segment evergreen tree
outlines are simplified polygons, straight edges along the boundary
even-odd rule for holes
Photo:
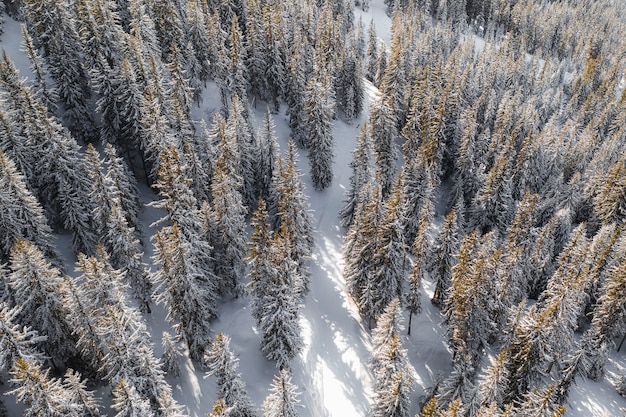
[[[378,48],[379,40],[376,31],[375,26],[372,19],[370,23],[368,31],[368,41],[365,60],[365,78],[371,82],[375,81],[377,65],[378,53]]]
[[[115,417],[154,417],[155,413],[151,410],[149,402],[138,394],[134,386],[128,383],[123,379],[119,379],[119,380],[112,391],[113,397],[113,401],[112,408],[117,412]]]
[[[332,131],[332,125],[331,121],[333,113],[334,103],[330,98],[330,94],[328,90],[330,86],[311,77],[306,85],[305,96],[303,130],[303,134],[306,139],[305,145],[309,148],[309,158],[311,170],[311,176],[314,188],[319,191],[326,189],[332,183],[332,165],[334,157],[334,141]]]
[[[58,92],[55,86],[51,85],[47,79],[49,73],[49,69],[35,46],[32,38],[23,24],[21,27],[21,34],[24,40],[22,46],[22,50],[28,57],[31,64],[30,69],[35,77],[33,87],[34,93],[52,115],[57,110],[57,102],[59,99]]]
[[[408,279],[409,283],[409,289],[405,296],[406,308],[409,312],[408,335],[410,335],[412,318],[414,314],[419,314],[421,311],[421,282],[426,273],[426,261],[428,257],[429,246],[428,237],[429,220],[427,215],[425,216],[420,216],[420,224],[417,235],[413,244],[413,254],[414,256],[413,265]]]
[[[229,163],[235,163],[235,172],[238,177],[238,188],[242,195],[244,205],[251,210],[254,206],[258,197],[258,185],[255,181],[257,174],[255,166],[259,158],[259,152],[256,145],[257,141],[254,135],[252,126],[249,119],[249,112],[247,102],[244,97],[244,101],[238,96],[233,96],[229,112],[226,130],[226,136],[236,150],[236,160]]]
[[[0,150],[0,225],[1,229],[0,250],[1,256],[4,261],[8,260],[9,253],[14,244],[20,239],[30,240],[43,251],[50,260],[56,262],[59,258],[52,244],[52,231],[48,224],[41,207],[36,199],[29,191],[24,178],[17,170],[14,163]]]
[[[272,110],[276,113],[279,109],[279,99],[283,97],[287,70],[286,59],[287,54],[285,49],[286,45],[284,24],[279,2],[269,2],[262,10],[262,31],[264,40],[261,44],[264,60],[262,92],[261,97],[272,105]]]
[[[215,376],[217,380],[218,397],[224,400],[225,406],[229,408],[229,415],[233,417],[255,417],[256,413],[248,396],[241,375],[238,371],[238,360],[230,349],[230,338],[219,331],[207,352],[207,357],[208,375]]]
[[[304,147],[307,140],[303,126],[305,116],[304,112],[305,104],[305,92],[307,84],[307,50],[308,46],[307,39],[300,28],[296,27],[288,64],[288,81],[285,97],[288,105],[289,125],[293,137],[298,146]]]
[[[420,214],[433,197],[435,192],[432,174],[422,158],[418,157],[406,160],[401,169],[400,178],[402,211],[402,215],[401,219],[404,231],[405,238],[408,242],[413,241],[418,233]]]
[[[249,281],[247,285],[248,292],[251,296],[250,307],[252,316],[256,319],[259,325],[263,314],[263,306],[269,283],[273,281],[273,278],[277,271],[274,264],[274,249],[272,243],[272,233],[268,220],[268,215],[265,202],[260,198],[257,209],[252,216],[251,223],[252,231],[250,237],[250,241],[248,255],[246,259],[248,267],[247,274]]]
[[[75,25],[75,20],[70,13],[70,9],[61,2],[54,2],[39,0],[25,0],[22,12],[27,23],[28,29],[35,41],[35,46],[43,48],[44,57],[47,61],[52,79],[56,82],[59,95],[64,105],[64,118],[73,134],[81,140],[89,142],[97,139],[95,124],[92,117],[92,113],[88,103],[91,93],[88,83],[88,77],[81,58],[80,38]]]
[[[300,280],[298,292],[302,295],[307,292],[310,278],[310,271],[308,265],[311,256],[313,245],[313,229],[311,216],[303,185],[300,179],[301,174],[296,170],[297,160],[297,154],[294,143],[290,140],[288,146],[287,159],[281,166],[275,180],[275,186],[278,197],[278,214],[279,224],[277,230],[281,230],[283,237],[286,241],[288,249],[286,253],[296,264],[296,273]]]
[[[93,392],[87,390],[86,380],[81,380],[81,375],[70,368],[68,368],[65,373],[62,383],[64,388],[68,394],[68,399],[72,405],[75,405],[77,414],[86,417],[101,417],[100,406]]]
[[[432,251],[433,259],[430,265],[431,275],[436,284],[435,290],[432,301],[436,305],[441,305],[445,300],[448,289],[450,285],[453,274],[453,270],[456,264],[459,250],[459,235],[457,214],[455,210],[451,210],[448,214],[433,245]]]
[[[273,262],[277,273],[271,276],[265,291],[260,327],[262,333],[261,350],[268,359],[275,362],[279,369],[289,369],[291,360],[301,351],[302,344],[299,320],[299,304],[300,300],[298,284],[300,279],[297,275],[296,263],[289,257],[289,241],[284,237],[286,226],[282,226],[283,231],[274,236],[273,243],[275,250]]]
[[[355,211],[355,219],[344,240],[343,254],[345,265],[343,273],[347,290],[359,307],[362,314],[368,311],[366,305],[362,304],[369,283],[372,270],[371,260],[375,253],[378,226],[382,216],[382,205],[379,186],[372,189],[372,185],[368,183],[363,188],[361,194],[361,202]]]
[[[350,163],[352,174],[350,178],[350,189],[346,192],[347,198],[344,206],[339,213],[341,227],[350,227],[354,221],[356,209],[360,202],[359,197],[362,187],[371,180],[372,176],[371,160],[372,158],[371,141],[366,121],[364,122],[357,136],[357,145],[353,153],[353,159]]]
[[[7,278],[13,301],[16,305],[20,306],[21,312],[17,318],[18,322],[35,330],[48,339],[42,343],[41,348],[51,359],[54,366],[59,366],[76,354],[70,326],[66,318],[67,310],[63,303],[60,291],[62,276],[59,270],[52,266],[41,251],[34,244],[18,238],[10,253],[10,273]]]
[[[383,216],[378,226],[375,251],[371,260],[371,266],[372,272],[369,278],[374,289],[374,299],[370,309],[366,312],[366,316],[376,318],[382,313],[391,300],[395,298],[402,299],[404,279],[407,260],[407,246],[404,241],[404,236],[400,219],[400,190],[398,189],[385,203]]]
[[[38,344],[45,340],[45,336],[39,336],[37,332],[29,328],[17,324],[17,316],[21,314],[19,305],[10,309],[5,303],[0,303],[0,370],[5,371],[12,371],[20,360],[30,364],[43,362],[43,356],[37,349]]]
[[[140,237],[141,231],[138,215],[142,210],[143,206],[140,197],[136,179],[130,168],[124,159],[118,155],[114,146],[106,143],[104,150],[108,164],[106,178],[113,186],[113,196],[119,200],[119,206],[129,226],[134,229],[135,233]]]
[[[163,332],[162,338],[163,356],[162,358],[163,362],[163,369],[167,375],[174,377],[179,377],[181,371],[178,362],[183,356],[176,342],[172,337],[169,332]]]
[[[372,409],[370,413],[371,417],[406,417],[410,416],[410,398],[414,384],[414,380],[408,371],[402,370],[393,374],[387,384],[381,391],[377,391]]]
[[[393,112],[393,107],[382,97],[372,103],[371,107],[370,124],[372,141],[374,145],[376,173],[380,180],[381,184],[382,194],[385,198],[390,194],[397,171],[397,161],[399,157],[399,153],[396,142],[397,133],[397,121]]]
[[[197,254],[197,249],[193,248],[194,243],[187,240],[178,225],[174,225],[159,231],[154,235],[155,250],[154,261],[161,267],[152,276],[152,281],[158,284],[157,302],[165,305],[168,312],[167,321],[175,323],[174,327],[179,338],[187,344],[192,359],[197,360],[201,359],[209,341],[209,321],[217,316],[216,305],[216,288],[210,277],[205,276],[204,268]]]
[[[266,110],[262,129],[257,136],[258,146],[258,159],[256,165],[257,178],[256,182],[259,195],[266,203],[272,219],[271,224],[276,224],[277,206],[277,197],[275,188],[274,179],[278,171],[278,146],[274,123],[272,117],[269,107]]]
[[[299,413],[295,410],[299,403],[298,397],[299,393],[296,386],[291,381],[291,377],[286,369],[281,369],[278,374],[274,377],[269,395],[265,400],[263,405],[264,411],[264,417],[298,417]]]

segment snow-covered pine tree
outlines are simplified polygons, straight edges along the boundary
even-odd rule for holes
[[[136,237],[136,233],[128,224],[126,219],[119,208],[119,202],[115,201],[115,205],[112,208],[106,223],[106,232],[104,236],[104,240],[111,255],[111,262],[114,267],[119,269],[123,272],[126,281],[132,289],[133,296],[139,304],[140,311],[150,313],[151,293],[152,285],[150,281],[148,267],[143,261],[143,253],[140,248],[140,242]]]
[[[302,347],[301,333],[299,319],[299,308],[302,288],[300,284],[301,279],[297,272],[297,265],[289,255],[290,243],[285,237],[286,231],[286,225],[282,225],[281,231],[274,235],[272,245],[275,249],[273,262],[276,273],[269,277],[271,281],[268,281],[262,308],[262,314],[259,327],[262,333],[261,350],[268,359],[275,362],[278,369],[289,369],[291,360],[298,354]]]
[[[178,336],[187,344],[192,359],[200,361],[209,342],[210,335],[209,321],[217,317],[217,287],[210,277],[206,277],[205,266],[198,254],[200,249],[197,244],[185,238],[177,222],[157,232],[154,237],[155,252],[154,260],[161,268],[152,274],[152,280],[158,285],[157,302],[165,305],[168,312],[167,320],[173,324]]]
[[[368,31],[368,41],[366,53],[365,58],[365,78],[371,82],[375,80],[378,55],[379,39],[376,32],[375,26],[373,20],[370,23]]]
[[[451,210],[446,217],[438,235],[433,244],[432,252],[432,260],[428,266],[431,271],[431,275],[436,284],[435,290],[431,301],[437,306],[441,306],[445,300],[452,278],[454,266],[456,265],[460,242],[457,214],[455,210]]]
[[[251,221],[252,233],[251,231],[248,255],[246,259],[247,267],[247,276],[249,281],[247,285],[247,291],[251,295],[250,306],[252,316],[256,319],[259,325],[263,314],[263,306],[265,297],[268,287],[268,283],[273,281],[272,276],[277,273],[274,262],[274,249],[272,245],[272,232],[268,220],[268,215],[264,200],[260,199],[258,204],[258,208],[253,214]]]
[[[334,110],[335,102],[330,98],[329,85],[322,80],[311,77],[307,83],[305,94],[305,100],[303,112],[303,137],[307,139],[305,144],[309,151],[309,158],[312,182],[315,189],[319,191],[326,189],[331,184],[333,176],[332,165],[334,157],[334,141],[331,122]]]
[[[279,147],[275,131],[275,127],[269,107],[267,107],[261,131],[257,134],[258,148],[258,159],[256,163],[256,168],[257,178],[256,182],[259,195],[266,203],[267,209],[271,217],[270,224],[277,224],[277,217],[278,204],[276,191],[274,181],[279,168],[278,157]]]
[[[346,199],[344,207],[339,211],[340,223],[342,227],[350,227],[354,221],[356,209],[360,202],[359,197],[363,186],[370,181],[373,175],[372,170],[372,146],[367,123],[368,122],[364,122],[356,138],[357,144],[353,152],[353,160],[349,163],[353,173],[350,178],[350,187],[346,193]]]
[[[296,27],[288,64],[288,82],[285,94],[285,98],[288,104],[289,126],[291,130],[291,134],[298,146],[302,148],[307,140],[303,127],[305,100],[305,91],[307,83],[307,76],[308,64],[306,59],[309,46],[307,42],[307,38],[302,32],[300,26]]]
[[[226,129],[226,136],[232,143],[236,149],[236,159],[230,163],[235,165],[235,172],[238,177],[238,188],[242,196],[244,205],[248,210],[252,210],[257,201],[259,194],[258,185],[255,181],[257,176],[256,165],[259,158],[259,154],[257,146],[257,139],[254,134],[253,128],[250,122],[250,114],[246,97],[241,98],[235,94],[232,98],[230,107]]]
[[[379,186],[370,182],[363,186],[360,198],[361,202],[356,208],[354,221],[348,232],[344,241],[343,255],[345,263],[343,274],[348,292],[357,304],[362,314],[367,313],[366,291],[372,271],[371,260],[375,252],[378,225],[382,216],[382,204]]]
[[[18,361],[22,361],[30,363],[42,363],[45,356],[38,351],[37,346],[45,340],[45,336],[41,336],[35,331],[27,327],[17,324],[17,316],[21,314],[19,305],[10,309],[5,302],[0,303],[0,370],[5,371],[10,371],[15,368]]]
[[[162,341],[163,355],[162,357],[163,369],[166,374],[172,377],[179,377],[181,372],[179,363],[178,361],[184,357],[176,342],[169,332],[164,331],[162,335]]]
[[[396,142],[396,137],[398,136],[397,121],[390,104],[384,97],[380,97],[371,104],[371,111],[369,123],[371,131],[372,141],[374,145],[375,163],[376,173],[379,178],[383,197],[385,198],[390,194],[397,171],[397,161],[399,157],[399,152]]]
[[[372,335],[374,344],[371,362],[371,366],[375,377],[375,388],[376,392],[370,415],[374,417],[392,416],[397,417],[408,417],[410,398],[414,383],[414,370],[408,359],[406,350],[402,346],[400,335],[403,327],[401,313],[400,300],[396,298],[390,302],[384,312],[380,317]]]
[[[415,239],[419,227],[418,223],[423,209],[434,197],[434,184],[432,174],[426,165],[424,160],[419,157],[405,159],[400,173],[400,177],[402,193],[401,199],[402,207],[402,215],[400,219],[402,223],[404,231],[404,235],[407,242],[411,242]]]
[[[264,411],[263,417],[299,417],[297,410],[299,403],[298,397],[300,394],[296,386],[292,383],[290,373],[286,370],[282,368],[274,378],[270,389],[270,393],[266,398],[263,405]]]
[[[20,313],[16,318],[18,323],[31,328],[47,338],[39,347],[51,360],[53,365],[61,368],[65,362],[77,353],[70,325],[66,317],[67,309],[63,302],[60,290],[63,279],[60,271],[52,265],[35,245],[25,240],[18,239],[11,250],[9,267],[10,271],[7,278],[13,301],[15,305],[20,306]]]
[[[31,64],[30,69],[35,78],[33,81],[33,89],[35,94],[52,115],[57,110],[57,103],[59,99],[58,92],[56,86],[51,85],[47,78],[49,75],[49,69],[34,44],[33,40],[25,26],[21,24],[21,34],[23,38],[22,50],[28,57]]]
[[[304,192],[304,185],[300,179],[301,173],[296,169],[298,155],[294,144],[291,139],[288,144],[286,161],[281,166],[275,180],[275,186],[278,197],[278,215],[279,223],[278,227],[286,241],[288,248],[286,253],[297,265],[296,272],[300,280],[297,291],[302,295],[308,291],[310,277],[309,262],[314,244],[312,219],[307,198]]]
[[[406,308],[409,312],[408,331],[409,337],[411,333],[411,326],[413,315],[421,313],[421,283],[427,271],[426,266],[426,262],[429,256],[430,245],[428,235],[430,224],[430,215],[420,215],[419,226],[413,245],[413,252],[414,258],[412,268],[408,278],[409,284],[409,288],[404,297],[406,304]],[[428,207],[423,207],[428,211]]]
[[[81,55],[80,38],[76,28],[76,21],[69,8],[61,2],[37,0],[24,0],[22,12],[27,24],[28,29],[35,42],[35,46],[43,49],[44,55],[49,67],[51,77],[57,84],[59,96],[64,105],[63,117],[72,133],[81,140],[91,142],[97,140],[97,134],[90,107],[88,102],[91,94],[88,82],[88,76],[83,64]]]
[[[150,407],[149,401],[141,397],[133,385],[128,383],[123,379],[119,379],[112,391],[113,399],[112,408],[117,412],[114,417],[157,417]]]
[[[78,414],[84,417],[101,417],[100,405],[98,404],[98,400],[95,396],[93,391],[87,390],[86,380],[81,379],[81,375],[70,368],[68,368],[65,373],[62,382],[62,384],[67,394],[68,401],[74,406],[77,413]]]
[[[225,406],[229,408],[229,416],[234,417],[256,417],[256,413],[246,391],[245,384],[239,372],[239,361],[230,349],[230,337],[219,332],[212,343],[206,354],[206,360],[208,368],[207,375],[214,376],[217,380],[218,397],[224,400]]]
[[[385,201],[383,215],[376,232],[375,249],[371,262],[369,280],[374,288],[375,296],[371,308],[367,312],[367,316],[376,319],[393,299],[402,299],[407,261],[407,246],[404,240],[404,236],[401,219],[400,190],[397,186],[396,191]]]
[[[262,10],[262,19],[261,24],[263,36],[263,41],[261,45],[263,53],[264,69],[262,76],[262,97],[271,105],[274,112],[278,112],[280,104],[279,100],[284,97],[287,68],[285,60],[287,56],[287,43],[285,37],[285,25],[282,15],[280,2],[269,2]]]
[[[16,396],[17,401],[23,403],[27,406],[22,416],[26,417],[59,416],[79,415],[80,410],[80,406],[71,402],[71,398],[59,379],[49,377],[50,370],[42,370],[40,364],[22,359],[18,359],[10,373],[12,377],[10,382],[17,387],[7,393]]]
[[[25,179],[17,170],[14,163],[0,150],[0,229],[1,233],[0,246],[1,260],[6,261],[13,246],[19,239],[25,239],[32,242],[43,251],[50,261],[58,263],[60,258],[53,246],[52,239],[52,231],[43,212],[42,208],[25,183]]]
[[[241,282],[245,272],[243,260],[245,253],[245,232],[246,224],[245,219],[246,211],[239,188],[241,179],[232,169],[232,162],[229,161],[230,153],[225,151],[218,157],[211,186],[213,201],[213,212],[216,231],[216,239],[214,243],[215,273],[221,280],[220,291],[226,293],[230,293],[236,297],[242,293]],[[225,144],[221,146],[229,146]]]

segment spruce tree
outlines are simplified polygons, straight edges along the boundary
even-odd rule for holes
[[[31,241],[44,252],[48,259],[56,263],[60,259],[52,243],[52,231],[43,212],[42,208],[36,199],[30,192],[25,182],[25,178],[18,172],[14,163],[0,150],[0,208],[0,222],[1,228],[0,251],[2,259],[6,261],[13,246],[19,239],[25,239]]]
[[[298,158],[294,143],[290,140],[288,146],[286,161],[281,166],[275,180],[275,186],[278,197],[278,229],[286,240],[288,247],[287,255],[297,264],[296,272],[300,279],[298,292],[303,295],[308,291],[310,276],[309,263],[314,242],[313,233],[312,219],[307,198],[304,192],[304,187],[300,178],[301,174],[296,168]]]
[[[224,400],[225,406],[229,408],[229,415],[233,417],[253,417],[257,415],[247,394],[245,384],[242,379],[241,375],[238,371],[238,365],[239,361],[235,356],[230,349],[230,337],[219,332],[207,352],[206,357],[208,369],[207,375],[215,376],[217,380],[218,397]]]
[[[299,415],[296,409],[299,403],[298,397],[299,393],[297,388],[291,381],[291,377],[286,369],[281,369],[274,378],[270,389],[270,393],[265,400],[263,405],[264,411],[264,417],[298,417]]]
[[[397,126],[397,121],[393,112],[393,109],[384,97],[379,97],[371,106],[370,125],[372,141],[374,145],[376,174],[380,179],[381,188],[384,199],[390,194],[397,171],[397,161],[399,157],[399,152],[397,148],[396,139],[398,133]]]
[[[302,347],[301,332],[299,318],[300,289],[298,285],[301,278],[297,275],[296,263],[289,257],[289,242],[284,236],[286,226],[282,226],[283,231],[274,235],[273,244],[275,250],[273,262],[276,273],[270,277],[265,293],[262,309],[262,314],[259,327],[262,333],[261,350],[268,359],[275,362],[278,369],[289,369],[291,360],[298,354]]]
[[[409,312],[408,335],[411,335],[411,324],[413,315],[421,313],[421,283],[426,273],[426,262],[428,258],[429,246],[428,236],[429,222],[428,215],[420,217],[419,228],[415,239],[413,243],[413,252],[414,258],[412,268],[408,278],[409,284],[408,292],[405,294],[406,308]]]
[[[262,130],[257,134],[258,150],[258,160],[256,161],[257,185],[259,196],[266,202],[268,210],[272,218],[271,224],[276,224],[277,206],[277,197],[275,188],[274,179],[278,171],[278,146],[274,123],[272,117],[269,107],[266,110]]]
[[[10,255],[10,273],[7,278],[13,301],[17,305],[22,309],[17,319],[21,325],[27,326],[37,331],[48,338],[40,347],[51,359],[54,366],[59,366],[76,354],[71,327],[66,318],[67,308],[63,303],[60,291],[62,280],[61,272],[50,263],[36,246],[26,240],[18,239],[12,249]]]
[[[372,158],[371,139],[369,135],[367,122],[364,122],[357,136],[357,145],[353,152],[353,160],[349,163],[353,173],[350,178],[350,187],[346,194],[346,199],[344,207],[339,211],[340,223],[342,227],[350,227],[354,221],[356,208],[360,202],[359,197],[362,188],[372,177],[372,172],[371,162]]]
[[[448,289],[450,285],[453,273],[453,269],[456,264],[459,250],[459,235],[457,215],[455,210],[452,210],[447,216],[433,245],[432,252],[433,259],[430,265],[431,275],[436,284],[435,290],[432,301],[436,305],[441,306],[445,300]]]
[[[246,260],[248,268],[247,275],[249,281],[247,285],[247,291],[251,296],[250,305],[251,313],[259,325],[263,314],[263,306],[269,284],[272,280],[277,271],[274,262],[275,257],[274,253],[275,249],[272,245],[272,232],[268,220],[268,215],[265,202],[260,199],[258,204],[258,208],[253,214],[251,221],[251,226],[253,230],[251,233],[248,254]]]
[[[334,140],[332,132],[332,125],[331,121],[333,113],[334,103],[329,96],[329,86],[312,77],[307,84],[305,92],[305,102],[303,111],[304,115],[303,126],[303,134],[306,139],[305,145],[309,148],[309,159],[311,171],[311,176],[314,188],[319,191],[326,189],[331,184],[333,175],[332,166],[334,158]]]
[[[371,260],[371,266],[372,272],[369,278],[374,289],[375,299],[366,315],[375,319],[382,313],[391,300],[395,298],[402,299],[405,272],[407,264],[407,246],[404,241],[404,236],[400,219],[400,191],[398,188],[395,193],[389,197],[384,206],[384,213],[377,230],[375,251]]]

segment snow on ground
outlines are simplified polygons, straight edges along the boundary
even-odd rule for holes
[[[354,302],[347,296],[343,279],[342,240],[345,231],[338,224],[337,212],[343,205],[344,195],[349,185],[351,153],[361,124],[368,117],[367,104],[375,97],[377,89],[366,82],[366,108],[360,119],[350,122],[336,121],[334,131],[335,144],[334,177],[332,185],[323,192],[314,191],[308,175],[309,167],[306,151],[301,151],[299,166],[309,199],[315,227],[315,246],[311,265],[312,275],[310,289],[301,312],[302,334],[306,345],[293,364],[293,382],[300,388],[301,412],[301,417],[361,417],[367,415],[373,396],[373,378],[368,367],[371,346],[370,332],[359,316]],[[412,413],[416,415],[424,398],[424,392],[438,375],[446,377],[450,370],[450,354],[445,346],[445,331],[442,314],[428,302],[433,292],[433,282],[426,280],[423,284],[422,313],[414,317],[411,337],[403,335],[403,342],[415,370],[416,387],[412,399]],[[247,297],[228,301],[221,307],[220,318],[212,325],[215,332],[221,331],[231,336],[231,348],[240,360],[240,369],[250,396],[262,416],[262,405],[277,369],[260,352],[260,335],[249,312]],[[578,385],[573,387],[568,403],[567,417],[584,416],[621,416],[620,407],[626,407],[626,402],[606,379],[598,383],[588,380],[577,380]],[[185,359],[180,378],[169,378],[176,399],[187,407],[191,417],[206,416],[217,397],[214,378],[204,378],[204,371]],[[19,24],[7,17],[0,43],[25,77],[30,75],[28,60],[20,50]],[[362,18],[366,34],[369,23],[373,20],[379,37],[389,46],[391,23],[382,0],[373,0],[367,13],[355,8],[356,19]],[[161,356],[161,334],[170,328],[162,308],[154,306],[152,314],[146,316],[146,324],[153,337],[155,356]],[[209,126],[213,115],[221,107],[217,88],[211,82],[203,94],[204,100],[200,108],[194,109],[193,117],[197,120],[204,119]],[[155,230],[150,225],[164,214],[158,210],[147,206],[141,215],[146,246],[144,260],[151,264],[152,248],[149,240]],[[274,120],[281,149],[286,150],[289,131],[284,103]],[[59,235],[57,242],[67,264],[67,272],[73,274],[74,256],[71,252],[70,235]],[[622,353],[613,352],[607,368],[609,377],[614,379],[625,366]],[[257,103],[252,112],[255,125],[261,126],[265,109],[264,103]],[[23,407],[15,404],[13,396],[3,398],[12,416],[21,415]],[[141,193],[146,203],[157,198],[147,186],[141,186]],[[110,403],[110,394],[106,388],[97,391],[105,407]],[[107,409],[109,416],[115,413]]]

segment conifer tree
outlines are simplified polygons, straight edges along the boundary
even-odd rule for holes
[[[366,316],[376,318],[382,313],[391,300],[395,298],[402,299],[404,279],[407,261],[407,246],[404,241],[404,236],[400,219],[400,192],[399,187],[394,194],[389,197],[384,206],[384,213],[377,230],[375,251],[371,260],[372,273],[369,277],[371,284],[375,289],[375,297],[370,309],[366,312]]]
[[[424,208],[434,196],[435,191],[431,173],[421,157],[407,159],[401,168],[400,179],[402,209],[402,215],[401,219],[404,231],[405,238],[407,242],[413,241],[418,233],[420,214]]]
[[[409,284],[409,289],[405,296],[406,308],[409,312],[408,335],[410,335],[412,318],[414,314],[419,314],[421,311],[421,283],[426,271],[426,262],[428,258],[429,244],[428,237],[429,221],[428,214],[420,216],[419,228],[415,239],[413,243],[413,253],[414,257],[412,269],[408,278]]]
[[[207,362],[208,370],[207,375],[215,376],[217,380],[218,397],[224,400],[224,405],[229,408],[229,415],[233,417],[255,417],[256,413],[248,396],[246,391],[245,384],[238,370],[239,366],[239,361],[235,356],[230,349],[230,337],[219,332],[207,352]]]
[[[35,41],[35,46],[43,48],[45,58],[49,66],[51,76],[57,84],[59,96],[64,104],[64,118],[73,134],[81,140],[91,142],[97,139],[96,129],[88,103],[91,93],[88,83],[88,77],[81,58],[80,38],[75,25],[75,20],[71,14],[69,9],[60,2],[52,2],[40,0],[25,0],[22,12],[27,23],[28,29]]]
[[[185,33],[185,23],[175,2],[163,0],[156,0],[148,4],[150,10],[147,12],[152,18],[163,62],[170,63],[175,59],[173,55],[175,54],[174,49],[181,51],[185,48],[183,44],[186,38]]]
[[[177,334],[188,346],[192,359],[200,360],[208,344],[209,338],[209,321],[217,316],[216,305],[216,293],[217,289],[211,279],[205,275],[204,268],[192,243],[186,239],[178,225],[174,225],[157,232],[154,237],[155,245],[154,261],[161,267],[152,276],[153,282],[157,283],[159,292],[156,297],[157,302],[165,305],[168,311],[168,321],[173,323]]]
[[[35,330],[47,338],[45,342],[41,344],[41,348],[51,359],[55,366],[59,366],[76,353],[70,326],[66,318],[67,308],[63,305],[62,296],[60,290],[62,279],[60,271],[51,264],[37,247],[28,241],[18,239],[11,250],[9,267],[11,271],[7,278],[13,301],[17,305],[22,309],[17,318],[18,322]]]
[[[277,230],[281,230],[289,248],[287,253],[297,266],[296,272],[302,282],[298,282],[299,291],[302,295],[308,291],[310,272],[308,264],[311,256],[313,245],[313,233],[312,218],[309,210],[309,206],[300,177],[301,175],[296,168],[298,158],[294,143],[290,140],[288,146],[286,161],[281,165],[275,181],[275,186],[278,197],[278,214],[279,224]]]
[[[297,388],[291,381],[291,377],[286,369],[281,369],[274,378],[270,389],[270,393],[263,403],[264,413],[264,417],[298,417],[299,415],[296,409],[299,403],[298,397],[299,393]]]
[[[214,244],[215,272],[222,282],[220,291],[233,293],[237,297],[241,292],[241,283],[244,273],[245,239],[244,234],[246,225],[245,220],[246,209],[243,204],[242,197],[239,191],[239,177],[229,169],[228,153],[224,152],[217,160],[212,183],[213,211],[217,233],[217,240]]]
[[[117,412],[115,417],[155,417],[155,413],[151,410],[150,405],[148,400],[141,398],[134,386],[132,384],[128,384],[124,379],[119,379],[112,391],[113,397],[113,401],[112,408]]]
[[[179,377],[181,371],[178,362],[183,356],[176,342],[172,337],[169,332],[165,331],[162,336],[162,340],[163,354],[162,358],[163,362],[163,369],[167,375],[174,377]]]
[[[65,388],[58,379],[49,377],[49,370],[43,371],[39,364],[30,362],[19,358],[10,373],[13,378],[9,381],[17,387],[8,393],[15,395],[17,400],[27,405],[23,415],[27,417],[54,416],[76,415],[79,411],[77,405],[70,402]]]
[[[300,28],[296,27],[288,64],[288,82],[285,97],[288,105],[289,125],[293,139],[302,148],[307,141],[303,127],[305,100],[305,91],[307,84],[307,50],[308,46],[307,39]]]
[[[376,393],[370,416],[375,417],[390,416],[407,417],[409,412],[410,397],[414,382],[413,375],[414,371],[408,360],[406,350],[401,346],[400,333],[403,327],[401,316],[400,300],[396,298],[389,303],[384,312],[380,317],[377,326],[372,333],[373,340],[372,369],[376,379]]]
[[[301,279],[297,274],[296,262],[289,257],[289,241],[284,237],[286,226],[283,225],[281,232],[276,234],[273,239],[273,246],[275,250],[273,262],[276,273],[269,277],[262,308],[262,314],[260,322],[260,328],[262,332],[261,350],[268,359],[275,362],[278,369],[289,369],[291,360],[298,354],[302,347],[299,318],[299,306],[302,288],[299,286]]]
[[[257,140],[254,135],[252,126],[250,122],[247,100],[233,95],[226,128],[226,138],[229,139],[236,150],[235,172],[238,177],[238,188],[242,196],[244,204],[249,211],[254,207],[258,198],[258,185],[255,181],[257,174],[255,166],[259,158],[259,152],[256,144]]]
[[[262,129],[257,136],[258,146],[258,159],[256,165],[256,172],[258,177],[256,181],[259,195],[265,202],[272,218],[271,224],[276,224],[277,206],[277,197],[275,187],[274,180],[278,171],[278,146],[274,123],[272,117],[269,107],[266,110]]]
[[[362,313],[366,311],[361,305],[372,271],[371,260],[375,252],[378,225],[382,216],[382,204],[379,186],[369,183],[364,185],[361,194],[361,202],[355,211],[355,219],[345,238],[343,253],[345,264],[343,273],[347,290],[359,307]]]
[[[262,30],[264,42],[261,43],[264,60],[262,92],[262,98],[272,105],[272,110],[276,113],[279,109],[279,99],[284,96],[284,82],[287,69],[286,60],[286,47],[284,23],[280,9],[280,3],[276,2],[272,3],[270,1],[262,10]]]
[[[258,204],[258,208],[253,214],[251,221],[252,230],[250,237],[249,251],[246,260],[248,266],[247,273],[249,281],[247,285],[248,293],[251,295],[250,306],[252,316],[256,319],[259,325],[263,314],[263,306],[269,284],[272,280],[277,271],[274,262],[275,255],[274,254],[275,249],[272,245],[272,232],[268,220],[268,215],[264,200],[260,199]]]
[[[433,259],[429,266],[431,270],[431,276],[436,284],[435,290],[432,301],[436,305],[441,305],[445,301],[446,295],[452,279],[454,266],[456,265],[459,248],[459,235],[457,214],[455,210],[451,210],[446,217],[439,233],[433,245],[432,252]]]
[[[378,48],[379,40],[376,31],[375,26],[372,19],[370,23],[368,31],[368,41],[365,60],[365,78],[371,82],[375,81],[377,66],[378,52]]]
[[[21,25],[21,34],[24,39],[22,49],[28,57],[31,64],[30,67],[31,71],[35,77],[33,87],[34,92],[41,102],[48,110],[52,115],[56,111],[59,98],[57,88],[50,84],[47,78],[49,74],[49,69],[34,44],[33,40],[25,26]]]
[[[69,367],[65,372],[62,384],[68,395],[67,397],[71,404],[75,406],[78,413],[85,417],[101,417],[100,406],[97,399],[92,391],[87,390],[86,380],[82,380],[80,374]]]
[[[383,97],[381,97],[371,104],[370,126],[372,141],[374,145],[376,174],[380,179],[381,188],[384,199],[390,194],[397,171],[397,161],[399,156],[399,152],[397,148],[396,139],[398,133],[396,125],[397,121],[390,105]]]
[[[9,308],[4,302],[0,304],[0,370],[5,371],[10,371],[15,368],[18,361],[33,363],[39,363],[43,362],[44,357],[37,349],[38,344],[45,340],[45,336],[41,336],[35,331],[27,327],[17,324],[17,316],[21,314],[19,306]]]
[[[332,166],[334,155],[334,141],[331,121],[333,113],[334,103],[330,98],[330,92],[327,90],[331,87],[313,77],[308,82],[306,87],[305,94],[303,129],[303,134],[306,139],[305,147],[309,148],[309,159],[311,171],[311,176],[314,188],[319,191],[326,189],[331,184],[333,175]]]
[[[347,199],[344,206],[339,213],[341,227],[350,227],[354,221],[356,208],[360,202],[359,199],[362,187],[372,179],[372,172],[371,161],[372,157],[371,140],[369,133],[367,122],[364,122],[357,136],[357,145],[353,153],[353,160],[349,163],[353,173],[350,178],[350,187],[346,194]]]
[[[51,261],[57,262],[59,257],[52,243],[51,229],[38,202],[30,192],[25,182],[25,178],[18,172],[14,163],[0,150],[0,208],[0,222],[1,228],[0,251],[2,259],[6,261],[13,246],[19,239],[29,240],[39,247]]]

